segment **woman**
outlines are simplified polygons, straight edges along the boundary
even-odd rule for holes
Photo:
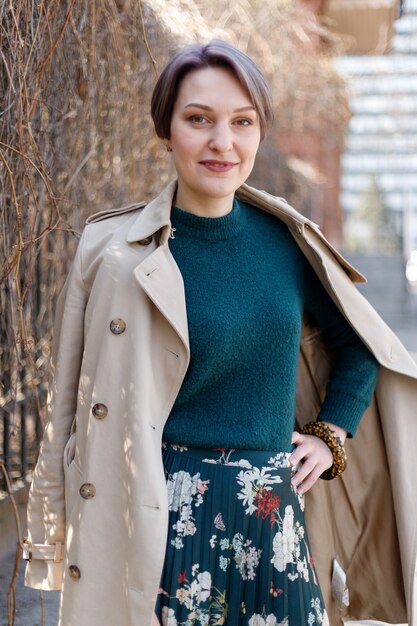
[[[354,434],[372,396],[378,372],[378,362],[337,309],[303,254],[296,233],[313,224],[277,200],[242,186],[251,171],[258,146],[273,118],[269,89],[254,62],[227,43],[215,41],[205,46],[192,46],[180,52],[163,71],[152,96],[152,114],[157,132],[172,154],[179,179],[144,209],[140,204],[90,217],[59,303],[54,341],[54,368],[49,419],[33,481],[28,511],[27,585],[44,588],[62,588],[60,625],[175,624],[283,625],[326,624],[328,619],[311,555],[303,517],[303,496],[321,476],[330,478],[344,471],[344,439]],[[320,328],[334,360],[318,419],[295,432],[296,379],[303,315],[308,314]],[[415,369],[402,354],[408,374]],[[356,272],[339,258],[347,274]],[[64,454],[65,500],[61,463]]]

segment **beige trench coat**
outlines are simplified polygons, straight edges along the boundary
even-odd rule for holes
[[[28,533],[31,558],[26,568],[25,584],[39,589],[62,590],[59,626],[149,626],[163,566],[167,531],[167,497],[161,455],[162,432],[189,365],[189,346],[183,279],[169,249],[171,203],[176,187],[175,181],[147,206],[138,205],[101,213],[88,220],[57,308],[48,419],[30,493],[28,512]],[[355,288],[351,280],[364,280],[325,240],[316,225],[298,213],[283,200],[243,185],[237,193],[240,198],[273,214],[285,222],[338,306],[382,365],[375,399],[350,447],[349,467],[342,479],[315,485],[306,506],[313,553],[333,625],[340,623],[340,612],[331,594],[332,561],[335,556],[346,572],[351,601],[347,615],[402,623],[407,606],[409,626],[417,626],[416,593],[417,508],[416,503],[417,367],[404,348]],[[301,349],[298,407],[298,420],[310,420],[319,404],[331,358],[322,346],[318,332],[306,326]]]

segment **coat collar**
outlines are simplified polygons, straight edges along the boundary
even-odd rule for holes
[[[178,181],[174,180],[169,183],[167,187],[143,209],[129,230],[127,236],[127,241],[130,243],[143,239],[153,234],[163,227],[171,225],[170,220],[171,207],[177,188]],[[248,185],[244,184],[236,191],[236,196],[243,201],[253,204],[276,215],[288,224],[308,224],[318,229],[318,226],[306,217],[299,213],[282,198],[278,198],[271,195],[264,191],[260,191],[253,188]]]
[[[164,244],[169,237],[171,224],[170,217],[172,202],[177,189],[177,180],[174,180],[155,198],[141,211],[129,230],[127,234],[127,241],[130,243],[142,240],[152,235],[162,228],[160,244]]]
[[[244,183],[236,192],[236,196],[243,201],[253,205],[274,215],[284,222],[296,238],[300,236],[304,238],[305,229],[312,229],[319,238],[327,247],[352,280],[356,282],[366,282],[364,276],[353,267],[326,239],[319,230],[319,226],[297,211],[282,198],[276,197],[264,191],[258,190]],[[142,240],[152,235],[161,229],[160,245],[166,244],[169,238],[171,226],[170,217],[172,203],[177,189],[177,180],[172,180],[166,188],[141,211],[129,230],[127,236],[127,241],[131,243]]]

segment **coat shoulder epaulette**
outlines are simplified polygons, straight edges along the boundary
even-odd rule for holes
[[[112,217],[117,216],[135,211],[143,208],[146,206],[146,202],[138,202],[129,205],[117,208],[113,208],[97,212],[91,215],[86,219],[85,224],[87,225],[101,221]]]

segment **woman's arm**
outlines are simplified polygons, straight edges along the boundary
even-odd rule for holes
[[[324,400],[317,419],[328,425],[339,437],[343,445],[347,436],[353,436],[363,414],[370,402],[375,386],[379,367],[377,362],[336,306],[308,262],[304,259],[304,308],[313,318],[315,324],[321,329],[323,341],[333,354],[333,362],[328,381]],[[290,458],[291,465],[295,466],[301,463],[292,479],[292,483],[299,493],[304,493],[311,488],[323,472],[333,465],[333,454],[325,442],[317,436],[293,432],[292,442],[296,447]],[[314,416],[306,416],[307,423]]]
[[[379,367],[378,362],[365,345],[338,308],[309,264],[305,259],[304,311],[312,318],[312,323],[321,330],[322,340],[333,356],[331,368],[324,399],[317,419],[343,429],[349,438],[354,436],[362,416],[369,405],[375,388]],[[304,416],[308,423],[314,416]],[[346,435],[342,435],[343,442]]]

